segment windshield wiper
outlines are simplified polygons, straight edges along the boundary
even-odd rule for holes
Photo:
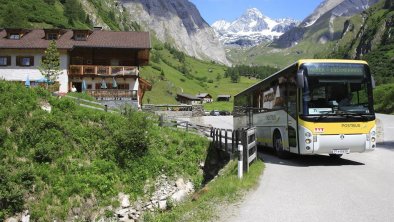
[[[319,120],[334,116],[336,115],[334,114],[321,114],[323,115],[319,115],[313,119],[315,120],[313,121],[319,121]]]
[[[356,113],[348,112],[344,112],[346,113],[338,113],[337,115],[343,116],[348,118],[351,117],[360,117],[364,120],[367,120],[368,119],[365,115]]]

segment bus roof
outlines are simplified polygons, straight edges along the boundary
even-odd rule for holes
[[[279,71],[275,73],[255,84],[235,95],[234,97],[247,93],[254,90],[260,86],[266,81],[276,77],[276,75],[285,71],[286,70],[294,69],[297,70],[299,66],[305,63],[346,63],[363,64],[367,65],[369,64],[365,61],[361,60],[338,59],[301,59],[294,63]]]
[[[361,60],[357,60],[341,59],[300,59],[302,60],[298,60],[297,64],[300,65],[306,63],[349,63],[360,64],[364,64],[368,65],[369,64],[365,61]]]

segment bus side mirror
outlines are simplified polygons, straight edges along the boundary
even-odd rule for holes
[[[371,74],[371,80],[372,88],[374,89],[376,87],[376,83],[374,78]]]
[[[301,70],[298,70],[297,73],[297,87],[300,88],[304,88],[304,72],[301,68]]]

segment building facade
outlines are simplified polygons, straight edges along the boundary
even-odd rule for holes
[[[25,82],[28,78],[32,86],[46,78],[40,74],[39,68],[45,52],[51,41],[55,41],[60,55],[60,64],[61,72],[56,81],[60,84],[59,93],[66,93],[72,90],[80,92],[84,91],[98,99],[115,100],[133,100],[140,106],[145,91],[151,89],[151,84],[139,76],[139,68],[149,63],[150,37],[148,32],[119,32],[96,30],[36,29],[32,30],[20,29],[2,29],[0,33],[0,78],[9,81]]]

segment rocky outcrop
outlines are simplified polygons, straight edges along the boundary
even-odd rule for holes
[[[163,174],[157,178],[154,185],[155,191],[151,195],[146,201],[139,200],[132,204],[131,204],[130,200],[130,196],[123,193],[119,193],[118,198],[119,203],[120,201],[120,207],[115,210],[114,219],[121,221],[125,221],[129,222],[134,221],[138,221],[143,213],[144,212],[151,212],[159,210],[162,211],[166,210],[174,205],[176,205],[185,200],[190,194],[194,192],[194,188],[193,184],[189,181],[185,182],[183,178],[179,178],[175,181],[171,181],[167,176]],[[148,187],[145,188],[148,190]]]
[[[145,27],[149,27],[149,30],[155,33],[159,40],[173,44],[178,49],[191,56],[201,59],[211,60],[228,65],[230,64],[226,57],[224,49],[217,38],[214,31],[205,21],[201,16],[195,5],[187,0],[174,0],[170,1],[164,0],[121,0],[122,4],[130,12],[130,16],[136,21],[140,22]]]

